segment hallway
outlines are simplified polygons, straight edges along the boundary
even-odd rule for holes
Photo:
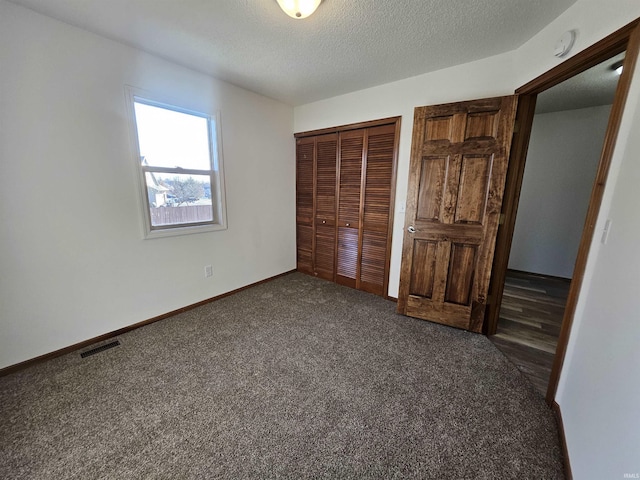
[[[552,366],[570,284],[570,280],[510,270],[507,273],[497,334],[488,338],[522,371],[539,391],[545,396]]]

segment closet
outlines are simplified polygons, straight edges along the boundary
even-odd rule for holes
[[[302,272],[382,296],[387,294],[394,198],[397,152],[400,117],[296,134],[296,165],[297,193],[296,199],[297,257],[297,269]]]

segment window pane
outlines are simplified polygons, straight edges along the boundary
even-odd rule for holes
[[[210,222],[214,220],[211,195],[211,187],[210,176],[204,175],[193,175],[171,174],[152,172],[146,172],[146,181],[151,223],[152,227],[175,225],[190,223]]]
[[[134,102],[137,129],[141,156],[143,164],[151,166],[172,168],[179,167],[187,169],[211,170],[211,156],[209,140],[209,123],[207,118],[175,111],[168,109]]]

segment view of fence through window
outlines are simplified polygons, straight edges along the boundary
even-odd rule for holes
[[[141,165],[144,175],[151,227],[167,228],[173,226],[208,223],[214,222],[212,195],[212,180],[215,180],[213,167],[210,136],[210,118],[148,103],[136,97],[134,105]]]

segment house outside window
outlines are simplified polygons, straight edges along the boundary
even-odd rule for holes
[[[128,87],[127,94],[131,119],[134,156],[138,172],[146,238],[186,234],[226,229],[226,214],[224,192],[224,182],[220,144],[219,116],[193,111],[162,101],[153,95]]]

